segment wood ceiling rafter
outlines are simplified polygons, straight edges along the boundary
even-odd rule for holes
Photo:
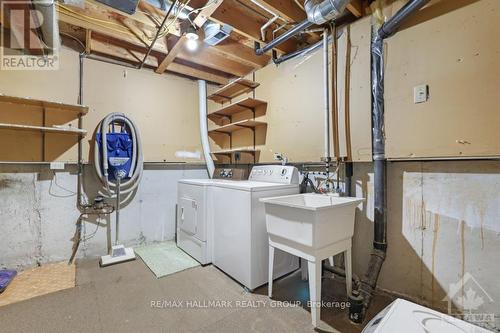
[[[252,48],[254,47],[253,42],[262,42],[260,34],[260,29],[269,19],[258,13],[253,12],[244,6],[237,0],[224,0],[218,7],[216,11],[210,16],[210,19],[221,24],[227,24],[233,27],[233,34],[242,36],[248,40],[245,44]],[[275,47],[281,53],[287,53],[295,50],[297,46],[293,40],[289,40]],[[206,4],[207,0],[193,0],[189,3],[195,8],[203,7]],[[236,39],[242,39],[236,36]]]
[[[168,35],[163,34],[153,46],[151,56],[147,60],[147,66],[159,73],[172,72],[195,78],[205,78],[209,81],[222,84],[231,78],[244,76],[268,64],[271,58],[269,54],[257,56],[254,51],[255,41],[261,42],[260,27],[267,22],[272,15],[264,11],[249,0],[212,0],[214,4],[191,16],[200,28],[209,18],[217,23],[228,24],[234,28],[229,37],[215,46],[210,47],[200,43],[201,47],[195,52],[188,52],[185,47],[185,37],[180,32],[180,22],[174,23]],[[144,55],[166,13],[143,0],[139,2],[136,14],[129,15],[91,0],[86,0],[83,8],[62,5],[58,6],[60,25],[73,34],[79,29],[77,38],[85,44],[87,53],[97,53],[135,63],[137,62],[136,56]],[[307,15],[294,0],[259,0],[261,4],[272,10],[291,23],[302,21]],[[286,53],[296,50],[298,46],[298,40],[293,38],[277,46],[278,53]],[[352,18],[363,14],[364,0],[352,0],[349,9],[353,14]],[[302,42],[312,43],[319,39],[318,34],[305,33]],[[189,7],[200,8],[207,4],[207,0],[191,0]],[[270,40],[272,28],[269,28],[266,38]]]
[[[129,42],[135,45],[146,47],[149,46],[148,41],[138,36],[138,34],[134,33],[121,22],[115,18],[109,21],[115,24],[111,25],[98,24],[86,18],[59,10],[59,21],[69,25],[82,28],[86,30],[89,30],[115,38]],[[162,52],[167,52],[166,46],[163,40],[158,40],[153,49]],[[89,17],[93,17],[87,6],[84,10],[75,8],[74,11]]]
[[[93,54],[108,56],[117,60],[124,61],[136,65],[141,62],[145,54],[145,49],[140,50],[134,49],[129,46],[122,46],[102,40],[97,36],[92,41],[91,46]],[[202,70],[195,67],[179,63],[173,62],[169,64],[167,71],[173,73],[192,78],[203,79],[207,81],[219,84],[226,84],[230,81],[227,77]],[[159,65],[159,61],[154,55],[150,55],[146,60],[145,65],[151,68],[157,68]]]
[[[221,4],[222,4],[223,0],[210,0],[214,2],[209,6],[207,6],[199,11],[196,17],[193,22],[195,25],[201,28],[203,25],[208,19],[218,8]]]
[[[306,13],[296,4],[294,0],[259,0],[260,3],[277,14],[281,17],[291,22],[295,22],[297,23],[302,21],[307,18]],[[249,2],[251,1],[245,0]]]
[[[169,50],[168,53],[161,62],[155,71],[160,74],[164,72],[168,67],[175,59],[184,46],[186,41],[187,41],[187,37],[184,35],[179,38],[180,39],[174,40],[174,38],[170,38],[166,45],[170,44],[168,47]]]
[[[294,0],[258,0],[260,4],[277,14],[281,18],[285,20],[290,24],[294,24],[299,23],[306,19],[307,15],[304,10],[301,9]],[[305,32],[302,36],[303,41],[313,44],[321,39],[320,35],[315,32]],[[261,8],[256,5],[250,0],[237,0],[265,16],[270,18],[272,16]],[[273,24],[273,28],[285,23],[281,20],[278,20]],[[269,40],[273,37],[271,33],[272,29],[268,29]],[[280,30],[275,37],[276,37],[283,33],[286,30]]]
[[[360,18],[360,17],[364,16],[365,12],[364,8],[365,6],[363,0],[351,0],[349,4],[347,6],[347,10],[351,12],[356,18]]]
[[[182,60],[201,70],[213,73],[226,77],[232,77],[235,75],[230,73],[225,68],[222,70],[216,67],[221,67],[224,63],[212,53],[210,49],[209,50],[208,55],[203,55],[209,57],[213,63],[220,62],[214,66],[212,66],[200,57],[185,56],[183,55],[184,43],[181,39],[176,36],[171,35],[168,39],[168,43],[173,53],[167,61],[168,67],[163,71],[171,69],[169,66],[173,64],[175,60]],[[111,44],[127,49],[144,54],[146,52],[146,48],[138,46],[122,41],[114,39],[104,35],[98,35],[94,34],[94,39],[99,39]],[[160,60],[159,65],[154,68],[158,71],[158,68],[165,59],[170,53],[166,54],[162,52],[154,51],[150,54]]]

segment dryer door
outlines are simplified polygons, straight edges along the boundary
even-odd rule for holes
[[[179,226],[181,230],[191,235],[195,235],[197,233],[198,225],[198,206],[196,201],[190,198],[181,197],[178,204],[178,208]]]

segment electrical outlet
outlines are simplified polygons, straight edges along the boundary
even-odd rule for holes
[[[429,86],[425,84],[426,85],[421,85],[414,87],[414,103],[417,104],[427,102],[429,97]]]
[[[51,162],[50,165],[50,169],[53,170],[64,170],[65,168],[65,163],[63,162]]]

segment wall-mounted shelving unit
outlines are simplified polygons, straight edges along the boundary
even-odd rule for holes
[[[252,91],[257,88],[260,84],[253,81],[242,78],[239,78],[222,87],[210,95],[208,99],[221,104],[228,102],[231,102],[232,99],[246,93]]]
[[[253,112],[259,107],[263,106],[267,106],[267,102],[252,98],[249,97],[242,100],[228,105],[208,114],[208,118],[220,126],[224,120],[227,119],[231,120],[232,116],[245,111],[249,110]]]
[[[234,153],[249,153],[253,154],[257,151],[255,149],[251,148],[235,148],[233,149],[227,149],[223,150],[213,151],[212,154],[217,155],[231,155]]]
[[[242,95],[254,91],[260,84],[244,78],[240,78],[219,89],[206,98],[210,100],[222,105],[220,108],[212,112],[208,113],[207,117],[218,126],[207,133],[213,138],[218,135],[229,135],[229,148],[214,151],[211,153],[217,157],[224,156],[229,156],[231,164],[236,161],[236,154],[244,153],[245,154],[251,154],[255,164],[258,151],[256,148],[256,136],[255,132],[257,128],[267,126],[267,123],[256,120],[256,109],[265,111],[267,107],[267,102],[259,100],[253,97],[247,97],[235,102],[232,100]],[[233,147],[233,143],[232,136],[234,132],[247,129],[252,131],[253,147]],[[234,118],[239,119],[234,122]]]
[[[0,122],[0,131],[14,131],[37,132],[41,134],[41,162],[45,162],[46,158],[45,154],[46,134],[59,134],[75,136],[81,141],[86,135],[87,131],[81,128],[81,118],[88,113],[89,108],[85,106],[46,101],[37,99],[9,96],[0,94],[0,115],[2,120],[8,120],[8,122]],[[51,116],[51,112],[55,112],[64,119],[59,122],[54,123],[54,117]],[[78,126],[72,126],[67,124],[68,120],[78,120]],[[40,111],[40,116],[33,116],[39,113]]]
[[[38,132],[57,133],[62,134],[68,134],[85,136],[87,133],[87,131],[82,129],[77,128],[65,127],[47,127],[27,125],[10,124],[0,123],[0,129],[15,130],[31,131]]]
[[[254,130],[256,127],[261,126],[265,126],[268,124],[267,123],[250,119],[246,119],[248,120],[244,120],[236,122],[221,126],[215,129],[209,130],[209,134],[215,133],[219,133],[230,134],[238,130],[245,129],[250,129]]]

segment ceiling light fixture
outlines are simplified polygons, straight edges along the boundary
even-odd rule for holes
[[[186,48],[190,51],[195,51],[198,47],[198,41],[199,37],[194,27],[190,25],[187,29],[186,32],[185,36],[187,40],[186,43]]]

